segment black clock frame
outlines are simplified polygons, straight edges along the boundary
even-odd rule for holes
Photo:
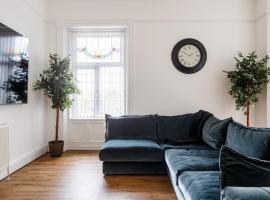
[[[178,42],[174,47],[171,54],[171,57],[173,64],[176,68],[178,70],[181,72],[188,74],[196,73],[197,72],[203,68],[206,62],[207,58],[207,53],[205,48],[203,44],[202,43],[195,39],[189,38],[185,39],[184,39]],[[181,64],[178,57],[179,52],[182,47],[189,44],[195,46],[199,49],[201,56],[201,58],[197,65],[193,67],[187,67]]]

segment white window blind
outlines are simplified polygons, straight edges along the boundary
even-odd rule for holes
[[[80,33],[74,34],[73,41],[73,67],[75,76],[78,82],[78,86],[80,90],[80,94],[75,96],[73,105],[70,111],[70,119],[100,119],[104,118],[105,114],[117,115],[121,115],[125,114],[126,107],[125,76],[125,31],[91,31],[86,33]]]

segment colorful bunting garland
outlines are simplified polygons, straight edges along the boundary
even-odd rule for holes
[[[105,53],[99,50],[91,51],[88,50],[87,47],[83,47],[85,48],[78,49],[78,51],[83,53],[87,55],[87,56],[92,58],[95,59],[102,59],[106,58],[110,56],[114,53],[119,52],[119,50],[115,48],[111,48],[110,50]]]

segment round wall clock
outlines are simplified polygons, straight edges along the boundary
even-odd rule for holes
[[[202,43],[194,39],[188,38],[189,39],[184,39],[178,42],[174,47],[172,51],[171,58],[174,65],[178,70],[184,73],[190,74],[195,73],[202,69],[206,62],[207,58],[207,53],[205,48]]]

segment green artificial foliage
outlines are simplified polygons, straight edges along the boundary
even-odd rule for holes
[[[238,53],[238,56],[234,58],[235,62],[236,69],[232,71],[224,71],[227,75],[232,84],[228,94],[232,95],[235,100],[236,110],[242,109],[247,117],[247,126],[249,126],[249,118],[250,106],[258,101],[258,95],[262,92],[264,87],[269,81],[268,75],[270,75],[270,68],[267,67],[267,63],[269,58],[268,56],[263,57],[262,59],[258,59],[257,53],[253,52],[245,56],[241,53]]]
[[[59,110],[63,111],[66,109],[71,107],[72,103],[72,99],[70,95],[74,94],[79,93],[77,86],[70,68],[70,58],[66,57],[67,58],[62,58],[57,54],[50,54],[50,68],[43,70],[43,74],[40,74],[40,79],[34,85],[33,89],[37,91],[38,90],[43,90],[44,95],[46,95],[51,101],[52,105],[51,107],[56,110],[56,135],[55,140],[58,140],[59,113]]]

